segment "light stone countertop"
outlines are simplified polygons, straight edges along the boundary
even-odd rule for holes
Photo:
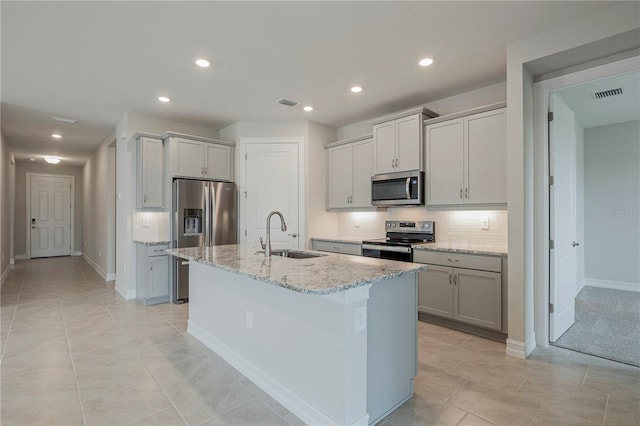
[[[254,245],[241,244],[210,247],[197,247],[166,250],[172,255],[249,277],[253,279],[299,292],[319,295],[333,293],[413,273],[426,269],[426,265],[347,255],[322,253],[324,256],[307,259],[292,259],[275,256],[268,258]]]
[[[362,241],[375,239],[384,238],[384,234],[383,236],[374,237],[370,238],[366,238],[353,236],[347,236],[325,237],[311,237],[310,240],[324,241],[340,243],[351,243],[362,244]]]
[[[503,256],[507,256],[508,252],[508,248],[501,246],[493,246],[485,244],[481,244],[457,241],[453,242],[441,241],[437,241],[433,243],[424,244],[414,248],[414,250],[449,252],[475,254],[482,255]]]
[[[138,240],[134,240],[135,243],[137,243],[145,245],[159,245],[168,244],[171,242],[167,241],[150,241]]]

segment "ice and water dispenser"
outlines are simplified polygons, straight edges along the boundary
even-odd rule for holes
[[[184,209],[184,236],[190,236],[202,234],[203,214],[203,209]]]

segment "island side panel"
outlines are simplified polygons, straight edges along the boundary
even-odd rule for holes
[[[413,380],[417,373],[417,274],[412,274],[376,283],[372,286],[368,303],[368,413],[370,417],[370,424],[374,424],[413,396]]]
[[[316,424],[368,424],[367,403],[367,328],[356,330],[357,317],[367,310],[368,286],[324,296],[300,293],[195,262],[190,263],[190,301],[189,332],[222,357],[305,422]]]

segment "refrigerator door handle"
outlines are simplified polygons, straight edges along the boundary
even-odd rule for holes
[[[216,186],[212,181],[209,185],[210,189],[209,194],[210,192],[210,202],[208,206],[209,211],[212,219],[208,222],[210,229],[210,246],[214,246],[216,243],[216,223],[217,219],[216,202]]]
[[[209,190],[209,185],[208,183],[203,186],[204,195],[203,193],[204,207],[204,220],[202,232],[202,240],[204,246],[211,246],[210,237],[211,211],[210,209]]]

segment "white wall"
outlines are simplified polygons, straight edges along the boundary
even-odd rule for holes
[[[548,286],[548,278],[541,269],[534,270],[535,255],[548,256],[543,250],[534,250],[534,242],[540,242],[548,238],[542,229],[536,231],[534,227],[533,214],[544,215],[544,206],[534,203],[534,177],[544,173],[544,164],[534,164],[533,149],[533,76],[527,66],[535,61],[552,56],[558,60],[578,58],[585,53],[583,46],[639,28],[638,16],[640,5],[636,2],[626,2],[606,9],[510,44],[507,48],[507,119],[508,161],[509,246],[508,299],[509,303],[507,353],[520,357],[528,355],[535,347],[536,342],[534,330],[534,286]],[[617,53],[612,45],[601,45],[597,52],[602,58]]]
[[[115,202],[114,198],[115,180],[115,148],[109,146],[116,140],[115,132],[105,138],[83,167],[83,186],[82,249],[83,255],[105,279],[111,280],[115,279],[115,250],[114,246],[115,226]]]
[[[136,286],[135,275],[135,254],[132,229],[132,221],[135,205],[136,157],[136,142],[132,137],[138,132],[150,133],[159,135],[168,131],[209,138],[219,138],[218,129],[205,128],[179,122],[131,114],[125,114],[116,127],[115,135],[117,136],[116,185],[116,266],[117,272],[116,289],[125,299],[131,299],[135,297]]]
[[[74,176],[74,238],[72,252],[82,251],[82,243],[83,239],[82,226],[83,192],[83,177],[82,166],[66,166],[62,163],[55,165],[47,164],[42,160],[31,162],[32,161],[17,160],[15,170],[15,199],[14,210],[15,214],[14,227],[14,239],[15,255],[19,257],[23,257],[27,255],[27,240],[28,236],[27,229],[27,217],[28,213],[26,209],[27,185],[26,173],[35,173],[55,175],[65,175]]]
[[[14,169],[14,160],[13,155],[1,132],[0,133],[0,234],[0,285],[9,271],[10,260],[12,257],[11,242],[12,196],[13,192],[12,183],[12,176]]]
[[[482,88],[437,100],[428,102],[418,106],[423,106],[435,112],[441,116],[479,107],[495,103],[504,102],[506,99],[506,83],[502,82]],[[367,134],[372,132],[372,126],[366,121],[354,123],[338,128],[337,133],[337,139],[342,140]]]
[[[576,119],[575,123],[576,145],[576,237],[577,241],[583,243],[576,248],[576,278],[577,284],[576,295],[584,285],[585,273],[585,227],[584,182],[584,129]]]
[[[610,282],[622,284],[626,283],[630,290],[640,291],[640,120],[585,129],[584,165],[585,183],[585,273],[587,283]]]

